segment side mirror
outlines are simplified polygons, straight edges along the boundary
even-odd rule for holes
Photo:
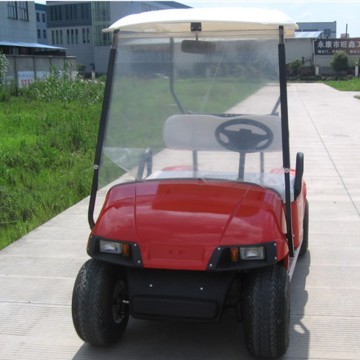
[[[298,152],[296,156],[296,171],[294,187],[294,198],[296,199],[301,192],[302,188],[302,181],[304,169],[304,155],[302,152]]]

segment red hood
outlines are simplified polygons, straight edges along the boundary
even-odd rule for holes
[[[167,180],[125,184],[114,187],[109,192],[95,227],[93,233],[108,239],[131,241],[138,243],[140,247],[144,265],[148,267],[190,268],[205,269],[209,259],[217,246],[262,243],[279,239],[284,232],[283,208],[280,197],[272,191],[254,185],[237,183],[196,180]]]

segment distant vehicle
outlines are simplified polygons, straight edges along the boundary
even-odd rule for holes
[[[118,341],[125,330],[130,315],[137,319],[184,319],[198,321],[216,321],[227,307],[233,307],[243,322],[246,344],[249,351],[258,357],[275,358],[285,354],[289,341],[290,301],[290,283],[297,259],[307,251],[309,214],[305,183],[303,179],[304,157],[301,152],[296,155],[296,170],[290,170],[290,162],[285,57],[285,38],[293,36],[297,25],[284,14],[272,11],[236,8],[202,9],[167,10],[143,13],[122,18],[105,31],[113,36],[94,170],[93,184],[89,208],[89,222],[92,229],[86,250],[92,258],[82,266],[75,283],[72,302],[73,323],[80,338],[92,345],[105,346]],[[104,203],[95,223],[95,202]]]

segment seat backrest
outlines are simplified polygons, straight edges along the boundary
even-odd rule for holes
[[[209,151],[229,151],[222,146],[216,139],[215,134],[217,128],[228,121],[237,119],[242,120],[254,120],[263,124],[269,128],[273,134],[273,138],[272,143],[262,152],[280,151],[282,147],[281,134],[280,117],[271,115],[247,115],[225,116],[221,116],[197,114],[179,114],[169,117],[165,122],[163,132],[164,141],[166,146],[171,149]]]

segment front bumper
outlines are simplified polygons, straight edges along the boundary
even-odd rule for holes
[[[130,309],[130,313],[134,318],[149,319],[170,319],[177,318],[189,320],[214,321],[220,317],[224,306],[225,300],[234,278],[234,273],[214,273],[194,271],[161,270],[155,269],[140,269],[128,268],[127,273]]]

